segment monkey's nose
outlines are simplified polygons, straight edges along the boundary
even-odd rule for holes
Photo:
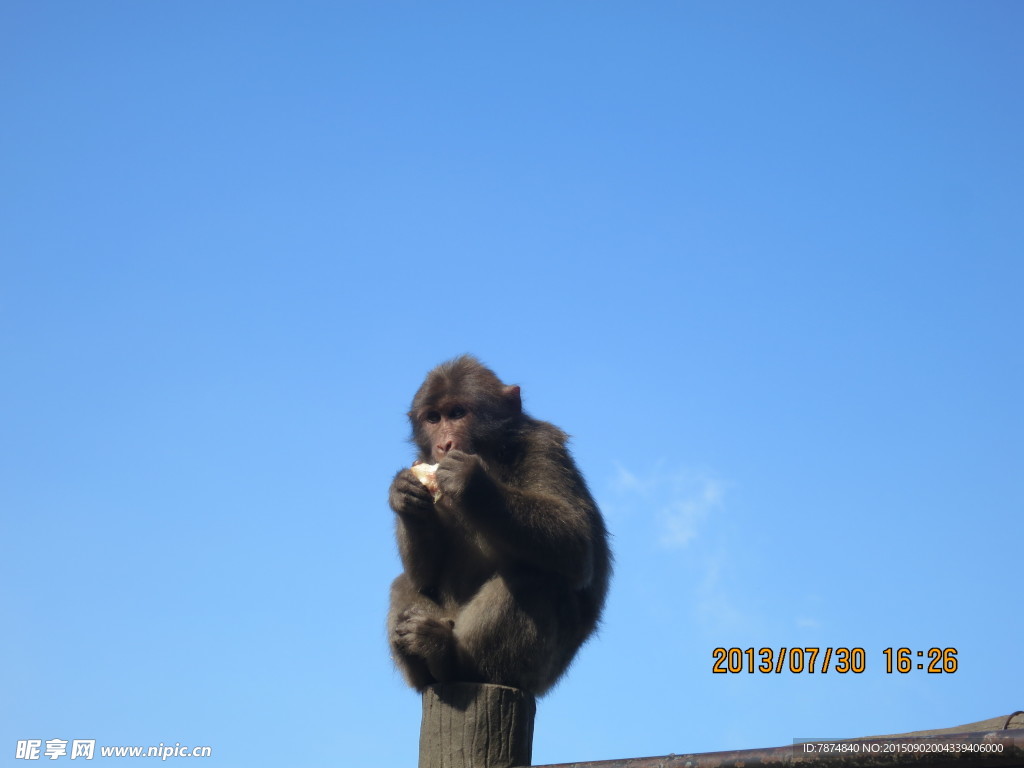
[[[440,456],[444,456],[452,450],[453,446],[453,441],[449,440],[443,444],[438,444],[436,447],[438,452]]]

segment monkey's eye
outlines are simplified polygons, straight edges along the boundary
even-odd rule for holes
[[[465,408],[461,406],[454,406],[450,412],[450,418],[454,420],[460,419],[465,416],[467,412]]]
[[[424,414],[424,420],[431,424],[435,424],[439,422],[441,417],[439,412],[435,410],[431,410]]]

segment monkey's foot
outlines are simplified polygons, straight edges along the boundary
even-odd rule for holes
[[[440,661],[449,654],[454,639],[453,635],[454,621],[428,615],[422,608],[412,607],[401,612],[393,629],[391,639],[395,648],[404,653],[422,658],[428,661]]]

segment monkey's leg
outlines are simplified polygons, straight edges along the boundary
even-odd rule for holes
[[[464,607],[456,618],[454,630],[456,645],[457,679],[503,684],[540,694],[547,690],[561,674],[565,666],[563,618],[559,616],[559,600],[542,581],[522,578],[515,580],[496,575],[484,585]]]

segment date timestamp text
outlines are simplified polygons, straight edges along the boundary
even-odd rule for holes
[[[863,647],[831,647],[731,648],[719,647],[712,650],[713,665],[712,672],[717,674],[758,673],[768,674],[795,673],[817,673],[860,674],[867,670],[867,653]],[[896,648],[891,647],[883,650],[886,674],[905,674],[919,669],[930,674],[952,674],[958,670],[957,649],[933,647],[926,650],[914,650],[906,647]]]

